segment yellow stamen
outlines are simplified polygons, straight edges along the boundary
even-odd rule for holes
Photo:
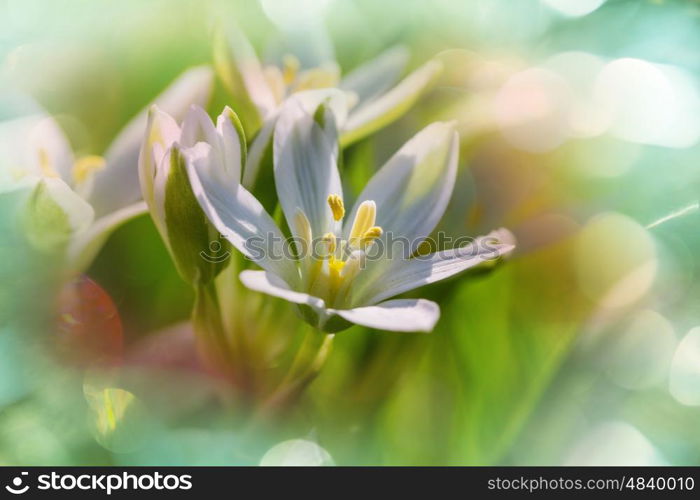
[[[340,221],[344,217],[345,211],[343,201],[339,195],[335,194],[328,195],[327,201],[330,207],[335,221]]]
[[[289,85],[296,79],[297,73],[300,67],[300,62],[298,58],[291,54],[286,54],[283,58],[283,78],[286,85]]]
[[[296,92],[304,90],[308,90],[333,87],[337,86],[339,79],[339,71],[337,66],[331,66],[329,67],[325,67],[313,68],[299,73],[296,79],[296,84],[293,89]]]
[[[43,148],[40,148],[38,152],[39,156],[39,164],[41,171],[42,175],[46,177],[59,177],[58,173],[57,173],[52,164],[47,151]]]
[[[382,228],[378,226],[373,226],[364,233],[362,237],[362,246],[368,245],[381,236],[383,232]]]
[[[336,247],[336,238],[335,234],[328,232],[323,237],[323,241],[326,246],[327,255],[331,255],[335,253]]]
[[[106,167],[106,162],[103,157],[95,155],[89,155],[91,156],[86,156],[79,159],[75,162],[72,171],[74,180],[78,184],[85,182],[93,173]]]
[[[350,234],[350,240],[351,244],[363,241],[362,238],[366,232],[375,226],[376,214],[376,204],[372,201],[365,201],[359,206],[354,220]]]

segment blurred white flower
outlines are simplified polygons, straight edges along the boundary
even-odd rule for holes
[[[45,244],[47,239],[66,244],[67,265],[71,270],[80,271],[88,266],[110,233],[121,224],[146,210],[139,189],[137,164],[140,144],[148,115],[143,111],[129,122],[108,148],[104,156],[87,156],[76,159],[67,140],[58,123],[44,112],[0,123],[0,155],[2,163],[0,171],[0,190],[31,189],[27,218],[35,238]],[[211,68],[200,67],[187,70],[154,101],[178,118],[182,116],[191,103],[204,104],[209,98],[213,77]]]
[[[342,102],[344,108],[342,116],[335,116],[340,135],[340,142],[344,145],[354,142],[385,126],[405,113],[434,82],[442,69],[442,64],[435,60],[430,61],[398,81],[408,61],[408,51],[402,46],[393,47],[341,78],[339,65],[334,61],[320,62],[319,66],[303,69],[301,61],[291,54],[284,55],[282,65],[262,65],[248,41],[239,30],[231,30],[226,37],[220,34],[215,46],[215,62],[218,73],[233,95],[236,107],[246,111],[244,120],[248,133],[255,132],[242,183],[249,188],[255,183],[261,165],[271,146],[273,130],[283,104],[289,97],[303,91],[336,87],[344,91],[346,95]]]

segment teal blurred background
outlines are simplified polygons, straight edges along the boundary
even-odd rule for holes
[[[457,120],[462,139],[458,185],[440,229],[453,236],[482,234],[504,225],[519,239],[516,253],[502,265],[425,288],[418,293],[441,304],[442,318],[431,335],[388,333],[355,327],[338,335],[332,357],[299,406],[280,418],[252,414],[247,403],[229,394],[225,383],[196,367],[186,325],[193,299],[190,288],[180,280],[149,216],[139,217],[116,231],[86,274],[112,298],[121,321],[97,332],[122,331],[126,363],[99,368],[56,354],[54,316],[60,286],[56,263],[27,246],[18,227],[15,195],[2,194],[0,265],[0,464],[252,464],[291,461],[344,464],[526,465],[543,464],[700,464],[700,290],[697,285],[700,211],[700,1],[609,0],[327,1],[280,2],[0,0],[0,82],[9,89],[0,100],[0,119],[10,118],[21,105],[18,93],[31,95],[59,121],[77,154],[101,154],[124,124],[188,66],[211,63],[213,26],[235,20],[265,59],[276,60],[281,38],[300,55],[335,58],[345,73],[396,43],[410,48],[412,69],[433,56],[443,61],[446,70],[433,90],[399,121],[342,151],[346,189],[355,196],[377,166],[419,129],[434,120]],[[287,303],[248,292],[233,311],[244,335],[257,339],[293,338],[304,328]],[[216,115],[230,99],[219,81],[208,111]]]

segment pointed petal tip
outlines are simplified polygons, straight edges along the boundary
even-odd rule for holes
[[[432,128],[439,131],[441,133],[453,135],[457,134],[457,128],[458,120],[450,120],[448,121],[444,121],[434,122],[425,128]]]
[[[199,78],[204,82],[208,80],[212,83],[214,78],[214,70],[210,65],[204,64],[202,65],[194,66],[185,71],[182,75],[186,75]]]
[[[437,303],[424,299],[396,299],[378,303],[373,306],[366,306],[344,310],[331,310],[332,313],[340,316],[350,322],[374,329],[401,332],[417,332],[428,333],[433,330],[440,316],[440,309]]]
[[[517,239],[513,232],[506,228],[502,227],[493,231],[488,234],[489,237],[495,238],[501,243],[511,247],[511,250],[517,246]]]

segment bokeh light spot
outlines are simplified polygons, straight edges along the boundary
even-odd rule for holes
[[[513,75],[501,88],[494,101],[494,118],[505,138],[514,146],[525,151],[538,152],[550,151],[563,143],[568,135],[567,121],[571,103],[571,90],[565,80],[556,73],[542,68],[532,68]]]
[[[669,384],[669,389],[673,397],[682,404],[690,406],[700,406],[700,326],[690,330],[677,347],[671,366]]]
[[[646,388],[665,380],[676,345],[676,340],[673,328],[669,321],[657,312],[652,310],[643,310],[636,313],[631,319],[628,324],[616,339],[609,353],[609,362],[608,375],[616,383],[622,387],[636,390]]]
[[[633,303],[647,293],[655,278],[658,265],[655,245],[650,235],[640,224],[628,217],[617,213],[604,213],[595,217],[588,222],[579,235],[575,255],[577,279],[582,292],[601,306],[607,308],[622,307]]]
[[[611,131],[617,137],[634,142],[680,148],[690,147],[700,139],[700,98],[692,80],[680,69],[670,66],[653,64],[643,60],[630,58],[611,60],[599,74],[596,84],[595,93],[597,101],[602,103],[613,115]]]
[[[333,461],[329,453],[320,446],[312,441],[300,439],[286,441],[279,443],[271,448],[265,453],[260,462],[260,466],[323,466],[334,465]]]
[[[600,424],[584,435],[575,443],[566,460],[564,465],[571,466],[645,466],[664,465],[665,461],[648,439],[635,427],[625,422],[617,421],[612,421]]]
[[[543,3],[562,14],[569,17],[579,17],[587,15],[598,9],[607,0],[542,0]]]

